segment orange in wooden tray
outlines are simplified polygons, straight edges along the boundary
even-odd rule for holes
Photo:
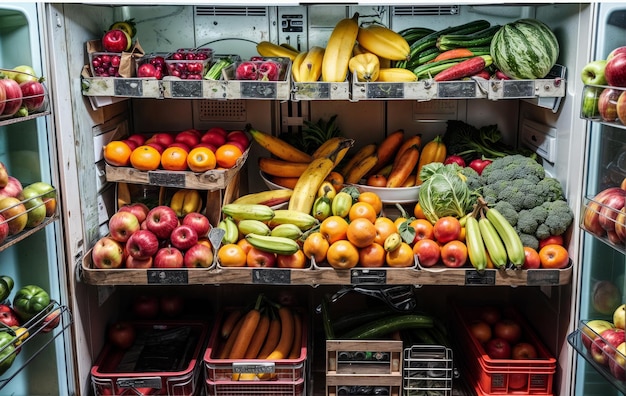
[[[363,248],[373,243],[375,240],[377,233],[376,229],[374,225],[369,219],[363,218],[356,218],[349,223],[347,230],[347,239],[354,245],[358,248]]]
[[[383,208],[383,204],[381,198],[375,193],[370,191],[366,191],[359,194],[358,202],[365,202],[370,204],[375,209],[376,215],[380,214]]]
[[[231,168],[236,165],[237,161],[243,154],[240,148],[232,144],[224,144],[217,149],[215,153],[216,158],[218,166],[225,168]]]
[[[392,220],[386,217],[379,217],[375,220],[374,224],[377,234],[374,242],[382,246],[386,238],[390,235],[399,231],[396,226]]]
[[[377,243],[372,243],[372,244],[363,248],[359,249],[359,264],[364,267],[381,267],[385,264],[386,252],[383,247],[383,246]]]
[[[188,169],[187,160],[187,151],[180,147],[175,146],[171,146],[166,148],[161,155],[161,164],[162,168],[166,170],[179,171],[183,171]]]
[[[412,248],[408,243],[402,242],[398,248],[394,250],[390,251],[386,253],[386,260],[387,264],[391,267],[411,267],[414,263],[414,253]]]
[[[158,150],[153,147],[146,145],[142,145],[133,150],[130,156],[130,162],[133,167],[137,169],[142,171],[146,171],[155,170],[159,168],[161,160],[161,155]]]
[[[227,244],[220,247],[218,251],[218,257],[220,264],[225,267],[242,267],[246,266],[247,257],[246,253],[243,248],[236,244]]]
[[[333,268],[340,269],[347,269],[352,268],[358,264],[359,258],[359,253],[357,248],[353,244],[346,240],[338,240],[330,245],[326,257],[328,262]]]
[[[205,172],[209,170],[215,169],[216,165],[216,156],[209,148],[205,147],[196,147],[189,152],[187,156],[187,164],[190,170],[194,172]]]
[[[103,155],[105,160],[109,165],[116,166],[128,166],[130,163],[130,158],[132,151],[130,147],[126,143],[122,141],[112,141],[103,147]]]
[[[318,263],[325,261],[327,252],[330,245],[328,241],[321,232],[314,232],[307,237],[303,245],[303,251],[306,257],[315,259],[314,260]]]
[[[355,202],[350,208],[348,217],[350,221],[361,218],[369,220],[372,224],[376,221],[377,214],[373,206],[366,202]]]
[[[333,215],[323,220],[320,226],[320,232],[328,241],[331,244],[339,240],[346,239],[347,232],[348,226],[348,222],[344,218],[339,216]]]

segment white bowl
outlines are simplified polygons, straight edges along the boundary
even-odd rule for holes
[[[263,173],[265,172],[259,171],[260,175],[267,187],[271,190],[287,189],[288,188],[279,185],[270,181],[266,174]]]
[[[420,186],[391,188],[381,187],[376,187],[359,184],[354,184],[362,193],[367,191],[376,193],[384,203],[397,203],[401,204],[410,203],[414,203],[418,201],[418,198]]]

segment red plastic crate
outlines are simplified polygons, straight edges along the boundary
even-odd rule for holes
[[[488,356],[480,342],[472,335],[468,326],[470,320],[479,317],[480,307],[455,307],[456,315],[459,322],[459,343],[465,363],[465,367],[469,372],[466,377],[471,381],[478,395],[552,395],[553,379],[556,369],[556,360],[539,339],[520,314],[513,310],[506,310],[511,313],[522,328],[524,340],[534,345],[537,350],[538,357],[534,359],[517,360],[513,359],[493,359]]]
[[[308,329],[306,317],[302,314],[301,315],[303,321],[302,328],[302,343],[301,352],[299,357],[295,359],[265,360],[253,359],[218,359],[213,357],[214,352],[218,350],[222,341],[218,333],[225,313],[221,312],[210,336],[209,343],[204,356],[204,360],[206,367],[206,379],[219,385],[223,382],[231,382],[234,373],[253,373],[257,372],[274,374],[272,380],[266,381],[253,381],[260,389],[271,386],[277,381],[282,382],[290,381],[292,384],[297,381],[304,378],[306,371]]]
[[[220,381],[214,382],[210,380],[206,380],[206,390],[207,396],[302,396],[306,395],[304,378],[294,381],[275,381],[271,382],[265,381]]]
[[[135,322],[136,337],[135,344],[127,350],[121,350],[107,343],[104,347],[91,370],[92,384],[95,396],[106,395],[150,395],[191,396],[197,394],[198,389],[202,388],[201,383],[202,367],[199,361],[208,333],[207,324],[199,322],[168,321],[170,322]],[[158,354],[165,350],[168,344],[177,353],[183,353],[176,356]],[[154,348],[142,341],[150,339],[154,341]],[[173,358],[180,360],[176,367],[171,369]]]

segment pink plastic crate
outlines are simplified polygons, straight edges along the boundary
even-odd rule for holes
[[[214,382],[210,380],[206,380],[206,390],[207,396],[248,396],[252,395],[257,396],[303,396],[306,394],[305,389],[305,383],[303,378],[296,381],[276,381],[268,383],[259,383],[259,381],[251,381],[247,382],[239,381],[220,381]]]

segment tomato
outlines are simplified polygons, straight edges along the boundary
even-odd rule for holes
[[[469,329],[471,333],[479,342],[483,344],[490,340],[492,336],[492,331],[490,325],[485,322],[481,320],[475,320],[469,323]]]
[[[520,325],[516,321],[512,319],[500,319],[494,326],[493,332],[495,337],[501,338],[505,340],[510,343],[515,343],[521,338],[522,332]]]
[[[369,176],[366,180],[366,185],[374,187],[386,187],[387,182],[387,178],[385,176],[378,174],[377,174]]]
[[[543,247],[547,245],[552,244],[563,245],[564,241],[562,235],[554,235],[547,238],[543,239],[539,241],[539,250]]]

